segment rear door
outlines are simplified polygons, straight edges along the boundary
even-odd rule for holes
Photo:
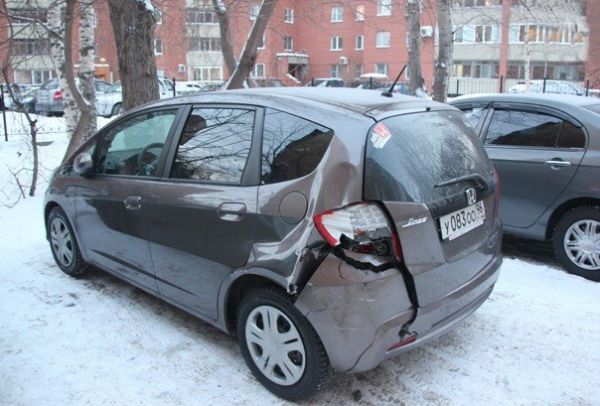
[[[502,186],[501,214],[504,224],[511,227],[526,228],[534,224],[537,220],[565,188],[573,177],[585,151],[585,132],[577,122],[559,113],[542,107],[520,104],[495,103],[490,121],[483,133],[485,148],[499,174]]]
[[[163,179],[154,189],[149,216],[151,232],[149,239],[159,290],[162,295],[193,311],[217,319],[217,298],[222,281],[230,272],[245,265],[249,257],[254,238],[257,209],[258,173],[260,141],[253,141],[258,135],[257,109],[249,106],[219,105],[196,106],[191,109],[180,137],[172,147],[169,160]]]
[[[456,111],[431,111],[421,113],[403,114],[385,119],[374,126],[367,140],[364,189],[365,200],[382,201],[392,217],[401,242],[404,262],[408,270],[413,276],[419,304],[425,306],[439,300],[465,284],[496,257],[497,244],[489,244],[490,239],[496,232],[496,205],[494,197],[495,186],[492,167],[479,140],[470,126],[465,123],[463,113]],[[450,235],[445,232],[444,218],[467,208],[464,217],[460,214],[461,230]],[[453,226],[457,228],[456,217]]]

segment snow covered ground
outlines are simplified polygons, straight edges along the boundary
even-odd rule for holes
[[[100,271],[94,271],[80,280],[65,276],[55,265],[44,237],[42,217],[43,183],[38,196],[20,201],[14,208],[0,208],[0,405],[97,405],[118,404],[170,405],[229,404],[283,404],[256,382],[243,362],[235,340],[214,328]],[[473,315],[451,332],[426,346],[385,362],[375,370],[355,375],[341,374],[335,375],[332,384],[310,402],[314,404],[338,403],[431,405],[600,405],[600,285],[565,273],[540,254],[531,262],[527,244],[507,249],[512,258],[505,259],[500,279],[490,299]],[[43,124],[58,130],[43,137],[54,144],[42,148],[43,165],[51,169],[60,158],[66,144],[60,119],[45,119]],[[8,144],[0,140],[0,187],[5,188],[6,165],[16,165],[20,159],[16,152],[26,151],[16,135]]]

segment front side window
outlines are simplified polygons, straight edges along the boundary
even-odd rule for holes
[[[500,145],[530,147],[555,147],[557,141],[557,137],[562,125],[562,120],[550,115],[532,112],[509,110],[495,110],[487,134],[485,145]]]
[[[485,109],[481,107],[475,107],[468,109],[462,110],[470,126],[475,129],[483,116]]]
[[[180,139],[171,173],[171,178],[194,180],[212,183],[240,185],[252,141],[255,114],[254,110],[235,108],[202,108],[194,108],[188,119]]]
[[[267,184],[285,181],[302,177],[312,172],[318,165],[327,150],[333,135],[333,131],[325,127],[299,117],[273,109],[267,108],[265,116],[263,134],[262,159],[262,184]]]
[[[108,174],[142,176],[156,176],[157,165],[177,113],[177,109],[161,111],[156,111],[140,114],[121,123],[109,130],[104,137],[97,159],[97,173]]]

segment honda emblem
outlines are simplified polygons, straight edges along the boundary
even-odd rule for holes
[[[476,191],[474,188],[467,188],[465,191],[465,192],[467,199],[469,205],[475,204],[477,200],[477,196]]]

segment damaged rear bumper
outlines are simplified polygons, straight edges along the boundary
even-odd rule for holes
[[[383,361],[404,351],[417,347],[446,332],[478,308],[489,296],[498,277],[501,257],[495,257],[478,273],[464,285],[437,301],[416,309],[412,305],[401,273],[395,269],[377,273],[355,269],[337,257],[329,255],[317,270],[298,297],[295,305],[309,320],[321,338],[332,366],[337,370],[349,372],[360,372],[374,368]],[[409,336],[417,334],[415,340],[399,347],[399,342],[407,337],[404,333],[408,330]]]

